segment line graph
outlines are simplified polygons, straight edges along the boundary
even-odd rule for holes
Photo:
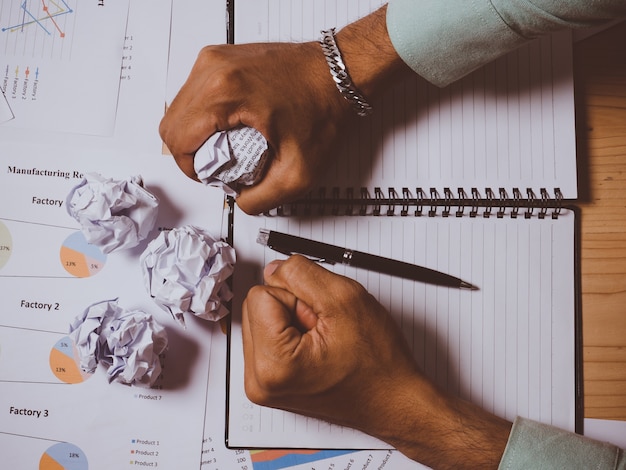
[[[9,55],[19,55],[34,58],[45,58],[68,59],[71,51],[72,34],[76,10],[69,4],[70,0],[15,0],[0,2],[0,47]]]
[[[51,35],[55,29],[60,37],[65,37],[65,31],[61,29],[59,22],[57,21],[57,17],[73,13],[72,8],[63,0],[56,2],[51,0],[47,3],[43,0],[36,3],[41,7],[40,11],[32,11],[27,4],[27,0],[24,0],[20,6],[22,13],[21,21],[16,24],[1,28],[3,32],[7,31],[11,32],[22,31],[26,28],[32,26],[36,26],[42,29],[46,34]],[[47,23],[53,24],[51,29]]]
[[[130,0],[119,0],[107,2],[71,0],[0,0],[0,86],[11,109],[12,120],[5,120],[3,128],[15,127],[82,134],[110,136],[114,132],[120,86],[120,70],[130,5]]]

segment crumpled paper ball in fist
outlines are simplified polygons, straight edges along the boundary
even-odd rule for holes
[[[214,133],[197,152],[194,158],[194,168],[199,179],[205,184],[222,188],[227,195],[236,196],[241,186],[247,186],[255,184],[262,176],[268,153],[268,145],[262,134],[255,129],[248,127],[243,127],[221,132]]]

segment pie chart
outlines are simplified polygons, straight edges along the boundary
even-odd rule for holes
[[[60,251],[60,256],[61,262],[65,270],[73,276],[83,278],[92,276],[98,273],[104,266],[106,262],[106,255],[97,246],[89,244],[80,230],[74,233],[65,239]]]
[[[74,445],[69,443],[61,442],[54,445],[47,449],[40,459],[39,470],[88,470],[88,464],[86,456],[81,449]]]
[[[5,224],[0,221],[0,270],[7,262],[12,252],[12,238],[10,233],[8,229]]]
[[[56,343],[52,349],[49,358],[50,367],[54,375],[64,383],[73,384],[80,383],[91,377],[92,374],[81,370],[80,365],[80,359],[77,349],[69,336],[65,336]]]

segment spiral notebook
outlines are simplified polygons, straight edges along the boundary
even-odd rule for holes
[[[396,86],[373,105],[375,113],[347,135],[320,185],[300,200],[256,217],[233,210],[233,242],[238,254],[230,349],[227,445],[234,447],[332,448],[386,449],[386,444],[361,433],[297,415],[254,405],[245,398],[240,323],[241,303],[250,285],[262,282],[262,266],[280,255],[254,242],[259,228],[267,228],[405,261],[452,274],[480,287],[476,292],[432,286],[344,266],[328,267],[360,282],[394,315],[424,372],[441,387],[511,421],[520,415],[575,431],[582,416],[580,378],[576,211],[570,204],[577,199],[577,188],[571,38],[567,33],[541,38],[478,70],[448,88],[438,89],[416,76]],[[381,2],[287,2],[237,0],[234,12],[234,43],[317,39],[320,29],[346,23],[375,9]]]
[[[386,212],[388,202],[393,201],[392,210],[401,211],[408,201],[410,210],[427,208],[433,203],[451,209],[460,202],[466,207],[474,205],[483,208],[502,206],[537,208],[556,205],[562,200],[576,200],[577,192],[571,33],[562,33],[537,40],[486,66],[443,90],[433,86],[416,76],[396,86],[372,105],[376,113],[347,135],[322,182],[296,209],[319,211],[320,206],[335,213],[374,213],[377,209]],[[321,29],[345,24],[376,9],[383,2],[351,0],[331,4],[322,0],[308,2],[237,0],[234,10],[234,43],[317,40]],[[294,206],[289,205],[279,209],[290,214]]]

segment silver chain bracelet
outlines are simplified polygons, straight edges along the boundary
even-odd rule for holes
[[[358,115],[362,117],[369,115],[373,110],[371,106],[353,84],[342,58],[335,39],[335,28],[321,31],[322,37],[319,41],[330,70],[331,75],[340,93],[352,106]]]

